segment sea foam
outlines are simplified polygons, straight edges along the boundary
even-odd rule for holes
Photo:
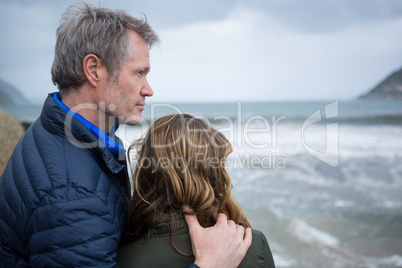
[[[289,231],[299,239],[305,243],[312,245],[316,244],[325,246],[336,247],[339,245],[339,239],[330,234],[315,228],[303,221],[298,219],[290,221],[289,227]]]

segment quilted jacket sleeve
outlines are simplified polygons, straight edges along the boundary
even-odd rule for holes
[[[120,226],[116,223],[117,213],[121,212],[118,208],[118,199],[109,200],[116,209],[111,209],[111,205],[94,194],[79,188],[69,187],[61,187],[63,188],[53,190],[51,194],[45,196],[40,205],[33,213],[28,224],[28,228],[33,232],[29,241],[29,247],[31,254],[31,267],[119,267],[115,261],[117,249],[121,234]]]

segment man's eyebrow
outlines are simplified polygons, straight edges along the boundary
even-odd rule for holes
[[[131,71],[134,73],[142,72],[145,73],[149,73],[150,71],[150,67],[148,66],[142,68],[138,67],[140,68],[135,68]]]
[[[139,68],[135,71],[138,72],[139,72],[139,71],[147,73],[150,72],[150,68],[151,67],[147,66],[143,68]]]

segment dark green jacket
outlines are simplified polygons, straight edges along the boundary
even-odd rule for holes
[[[146,268],[161,267],[184,268],[194,262],[194,257],[187,257],[180,254],[175,250],[170,241],[170,224],[168,220],[158,223],[153,229],[153,235],[148,239],[145,237],[125,246],[118,251],[117,261],[120,268]],[[239,267],[244,268],[258,267],[273,268],[275,267],[272,255],[267,241],[264,235],[260,231],[252,230],[252,244],[245,257]],[[183,217],[178,220],[177,232],[174,237],[174,245],[181,251],[188,254],[192,254],[191,244],[188,227]]]

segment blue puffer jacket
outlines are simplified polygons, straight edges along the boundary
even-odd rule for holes
[[[72,118],[71,127],[65,128],[66,112],[57,105],[50,95],[46,101],[40,118],[32,124],[18,144],[0,180],[0,267],[117,267],[115,260],[116,252],[122,233],[124,223],[126,219],[129,189],[125,160],[117,161],[106,146],[93,146],[99,143],[99,139],[76,119]]]

